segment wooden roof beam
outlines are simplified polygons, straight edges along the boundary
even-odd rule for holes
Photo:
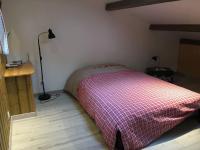
[[[153,24],[151,25],[150,25],[149,29],[151,30],[166,31],[175,31],[190,32],[200,32],[200,24]]]
[[[177,1],[181,1],[179,0],[120,0],[122,1],[113,2],[106,4],[106,10],[109,11],[124,9],[138,7],[149,5],[158,4],[163,3]]]

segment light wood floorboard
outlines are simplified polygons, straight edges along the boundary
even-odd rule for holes
[[[96,126],[94,122],[88,116],[78,103],[74,99],[67,95],[63,93],[60,97],[55,100],[42,104],[37,101],[37,117],[30,118],[22,120],[13,121],[12,144],[12,150],[107,150],[106,146],[99,130]],[[150,145],[145,150],[185,150],[200,150],[200,124],[193,118],[187,120],[182,124],[164,135]]]

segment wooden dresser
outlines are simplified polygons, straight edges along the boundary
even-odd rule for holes
[[[35,104],[34,95],[33,97],[32,82],[31,77],[32,75],[35,71],[32,64],[30,63],[26,63],[16,68],[10,68],[5,70],[4,76],[6,83],[7,90],[8,96],[8,102],[11,115],[17,115],[26,113],[35,112],[36,111]]]

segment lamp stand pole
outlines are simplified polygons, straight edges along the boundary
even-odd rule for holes
[[[41,76],[42,81],[41,82],[43,90],[43,93],[39,95],[38,99],[41,101],[43,101],[47,100],[51,98],[51,95],[46,93],[45,89],[44,78],[43,71],[42,58],[40,44],[40,37],[43,33],[44,34],[49,32],[43,32],[39,34],[38,37],[38,44],[39,52],[40,62]]]

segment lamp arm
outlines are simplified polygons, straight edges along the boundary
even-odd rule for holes
[[[38,46],[39,52],[40,62],[41,76],[42,80],[43,94],[46,94],[44,83],[44,78],[43,71],[42,58],[41,50],[40,43],[40,37],[43,33],[44,34],[49,32],[43,32],[39,34],[38,37]]]
[[[38,36],[39,39],[41,35],[48,33],[49,32],[41,32]]]
[[[41,49],[40,44],[40,36],[49,32],[43,32],[39,34],[38,37],[38,44],[39,52],[40,60],[42,61]]]

